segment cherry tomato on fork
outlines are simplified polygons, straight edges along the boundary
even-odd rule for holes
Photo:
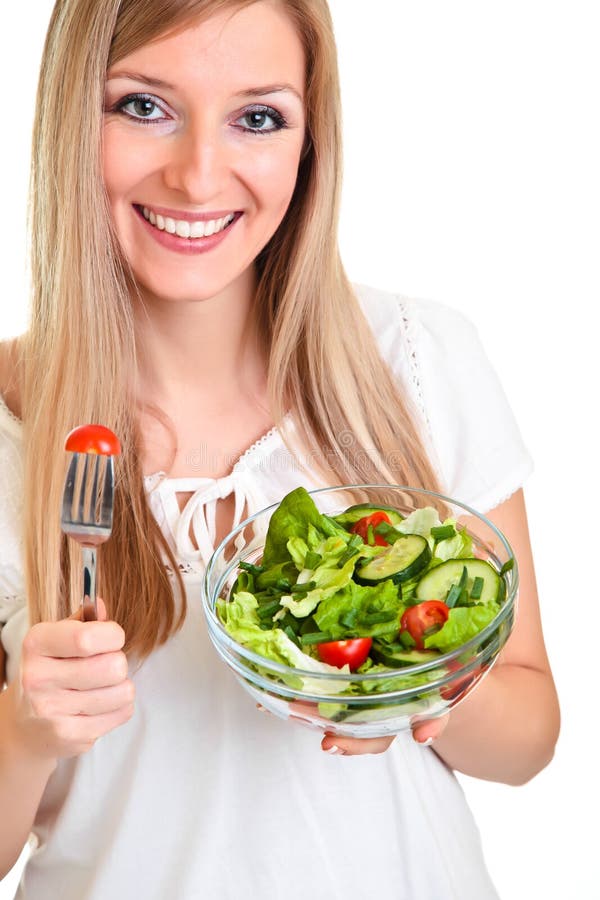
[[[359,535],[366,545],[368,542],[368,530],[370,525],[373,529],[375,545],[382,546],[388,546],[388,542],[380,535],[375,532],[376,526],[383,522],[391,525],[392,523],[388,514],[382,511],[378,511],[358,520],[351,528],[351,532]]]
[[[347,664],[352,672],[361,666],[367,658],[372,644],[372,637],[351,639],[327,642],[316,645],[318,655],[321,661],[327,664],[341,668]]]
[[[416,648],[420,650],[424,649],[423,639],[428,631],[444,625],[449,616],[449,607],[441,601],[435,600],[428,600],[406,609],[401,619],[401,631],[407,631],[415,642]]]
[[[76,427],[68,434],[65,443],[65,450],[78,453],[88,453],[108,456],[121,454],[121,446],[118,438],[111,430],[104,426],[95,424],[90,424]]]

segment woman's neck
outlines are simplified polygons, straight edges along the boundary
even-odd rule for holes
[[[136,330],[138,346],[139,389],[143,399],[167,407],[178,406],[184,395],[191,403],[203,406],[239,401],[240,394],[251,395],[263,391],[266,384],[266,351],[256,329],[254,312],[255,276],[251,272],[219,295],[210,299],[174,302],[146,294],[135,305]]]

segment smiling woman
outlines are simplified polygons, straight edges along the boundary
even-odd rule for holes
[[[488,900],[496,895],[483,861],[477,829],[450,768],[488,779],[522,784],[549,762],[557,735],[557,704],[541,631],[521,485],[531,464],[499,385],[470,324],[450,309],[350,285],[339,258],[337,231],[341,185],[341,108],[333,28],[326,0],[56,0],[44,51],[35,120],[32,192],[32,316],[25,334],[0,350],[0,529],[7,556],[0,565],[0,617],[8,686],[0,698],[0,806],[14,811],[0,821],[0,873],[10,868],[31,830],[41,846],[26,866],[19,897],[100,900],[108,896],[258,898],[387,894],[422,900]],[[407,484],[445,492],[488,514],[510,539],[519,559],[522,593],[520,617],[501,662],[449,721],[414,721],[412,734],[362,741],[314,733],[258,714],[212,652],[198,602],[200,583],[215,545],[245,515],[280,500],[292,487],[368,481]],[[75,425],[99,421],[120,436],[113,531],[99,561],[100,622],[79,622],[80,560],[47,510],[59,509],[65,472],[63,438]],[[302,860],[289,879],[288,859]]]

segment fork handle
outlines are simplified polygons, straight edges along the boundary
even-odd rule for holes
[[[82,547],[83,567],[83,598],[82,603],[83,621],[93,621],[97,620],[96,586],[96,548]]]

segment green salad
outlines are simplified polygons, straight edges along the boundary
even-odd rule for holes
[[[265,658],[308,673],[332,674],[332,679],[291,673],[280,676],[282,682],[318,694],[361,694],[387,692],[430,682],[436,673],[402,672],[403,668],[435,660],[473,638],[496,617],[506,596],[504,571],[475,556],[472,537],[452,519],[441,522],[435,508],[419,508],[405,518],[393,507],[358,504],[333,517],[320,512],[305,488],[299,488],[286,495],[270,519],[260,566],[242,562],[229,598],[217,601],[217,613],[228,633],[242,645]],[[390,671],[390,679],[361,681],[360,674]],[[343,713],[344,708],[327,710],[333,704],[321,704],[323,714]],[[354,680],[335,679],[340,672],[358,674]]]

